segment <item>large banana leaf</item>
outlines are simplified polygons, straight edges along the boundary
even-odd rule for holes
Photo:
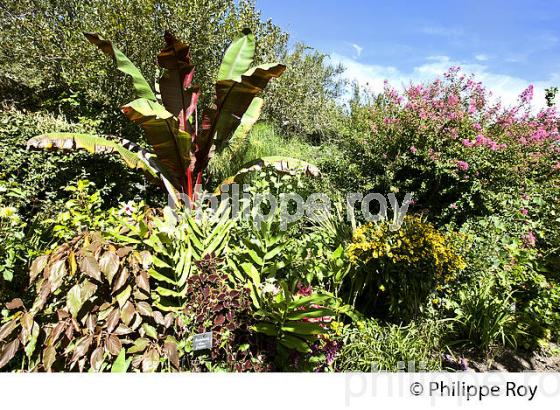
[[[170,195],[173,202],[178,203],[179,201],[176,189],[170,181],[170,177],[165,169],[160,166],[157,160],[153,158],[153,155],[138,145],[128,140],[122,138],[110,139],[96,135],[91,134],[71,133],[47,133],[31,138],[27,143],[27,149],[51,149],[70,150],[83,149],[91,153],[117,153],[125,162],[130,168],[140,169],[146,172],[152,177],[160,179]]]
[[[131,76],[133,81],[135,92],[138,98],[145,98],[156,102],[156,98],[149,85],[137,67],[118,49],[113,45],[111,41],[104,39],[96,33],[84,33],[85,37],[102,51],[116,62],[118,69],[122,72]]]
[[[259,118],[264,104],[264,100],[259,97],[255,97],[251,103],[251,104],[241,119],[240,123],[233,135],[231,139],[236,144],[241,144],[246,138],[252,128]],[[220,152],[226,145],[222,142],[216,142],[216,151]]]
[[[249,69],[253,61],[255,50],[255,38],[249,29],[245,29],[242,36],[233,41],[226,51],[223,58],[218,74],[217,81],[226,80],[231,80],[241,82],[241,75]]]
[[[27,143],[27,149],[35,148],[36,149],[53,149],[70,150],[83,149],[91,153],[115,153],[119,154],[129,167],[135,169],[141,169],[147,171],[155,177],[157,176],[151,166],[147,165],[139,153],[136,153],[126,148],[118,142],[92,134],[70,133],[50,133],[40,135],[30,139]]]
[[[194,134],[194,130],[190,122],[190,118],[196,109],[199,95],[199,90],[197,86],[192,86],[192,82],[194,74],[194,67],[191,62],[190,57],[189,47],[175,38],[170,32],[165,32],[166,47],[161,50],[158,56],[158,64],[163,70],[159,83],[159,88],[165,108],[179,119],[179,125],[181,130]]]
[[[174,185],[180,190],[186,186],[185,177],[185,169],[190,160],[191,135],[186,132],[180,130],[178,119],[169,112],[162,106],[156,102],[145,99],[136,99],[122,108],[125,115],[132,121],[140,125],[145,132],[147,140],[151,144],[159,162],[167,169]]]
[[[156,97],[140,72],[120,50],[113,46],[112,42],[102,39],[98,34],[90,33],[84,33],[89,41],[96,45],[106,54],[114,59],[117,63],[117,68],[127,74],[131,75],[136,93],[139,98],[126,105],[122,109],[125,115],[132,121],[140,125],[144,130],[148,141],[152,146],[160,164],[166,168],[170,181],[177,190],[183,190],[186,185],[185,174],[186,165],[190,160],[191,136],[185,132],[179,130],[179,121],[175,116],[158,103]]]
[[[239,125],[245,113],[252,103],[255,96],[263,90],[271,79],[278,77],[283,73],[286,67],[280,64],[267,64],[247,70],[241,77],[241,83],[233,80],[221,80],[216,83],[216,109],[206,109],[203,114],[202,132],[198,135],[194,172],[201,172],[209,162],[212,145],[224,146],[231,137]]]
[[[241,119],[253,101],[253,98],[265,88],[271,78],[279,77],[284,71],[286,67],[280,64],[268,64],[252,68],[243,74],[241,82],[237,82],[232,80],[226,80],[218,81],[216,85],[216,102],[218,115],[215,120],[215,136],[216,144],[220,145],[226,142],[232,136],[235,129],[239,126]]]
[[[307,176],[316,177],[320,176],[320,170],[316,166],[305,161],[289,157],[279,156],[272,156],[268,157],[263,157],[246,163],[236,174],[225,179],[217,188],[215,192],[217,195],[220,191],[221,186],[236,183],[241,183],[243,177],[250,173],[260,171],[267,167],[272,167],[278,172],[293,175],[300,173]]]

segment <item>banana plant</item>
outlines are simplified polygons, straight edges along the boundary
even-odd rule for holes
[[[84,149],[92,153],[118,153],[129,167],[144,171],[162,183],[175,203],[179,203],[179,194],[187,194],[190,200],[196,199],[196,188],[204,184],[205,171],[213,155],[225,148],[232,139],[245,138],[259,117],[263,106],[263,99],[258,96],[265,88],[270,80],[281,75],[286,68],[283,64],[274,63],[252,66],[255,52],[255,36],[246,28],[240,37],[233,41],[226,51],[218,73],[213,104],[198,112],[200,89],[193,83],[195,68],[191,60],[189,47],[177,39],[168,31],[164,36],[166,46],[157,55],[157,61],[162,73],[154,92],[137,67],[111,42],[94,33],[84,33],[87,39],[116,62],[117,69],[131,77],[136,99],[121,107],[123,114],[143,129],[147,141],[151,147],[149,151],[130,141],[121,138],[89,134],[63,133],[53,133],[36,136],[28,141],[27,148],[58,149],[67,150]],[[318,173],[314,168],[304,167],[303,171],[312,174]],[[294,163],[293,160],[280,159],[286,164]]]

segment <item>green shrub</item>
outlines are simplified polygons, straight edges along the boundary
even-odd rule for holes
[[[24,275],[30,260],[53,239],[45,231],[47,226],[46,221],[55,217],[64,207],[71,194],[65,187],[82,178],[88,178],[99,188],[103,209],[113,207],[126,200],[134,198],[143,198],[152,203],[158,203],[157,198],[163,198],[158,188],[146,188],[146,182],[143,177],[128,170],[125,165],[115,158],[99,155],[92,158],[80,153],[66,153],[62,155],[51,155],[45,152],[26,151],[26,141],[36,134],[58,131],[91,132],[98,124],[89,122],[74,124],[68,122],[63,117],[41,112],[20,111],[12,106],[3,106],[0,112],[0,204],[4,207],[14,207],[22,222],[17,229],[5,231],[2,235],[6,239],[2,245],[2,256],[13,251],[16,257],[8,256],[0,258],[1,268],[17,279],[11,284],[4,283],[0,284],[4,291],[21,291],[23,284],[20,280]],[[69,237],[76,236],[74,231]]]
[[[96,51],[83,45],[82,32],[99,32],[103,37],[113,39],[138,67],[151,85],[159,75],[152,63],[153,57],[162,48],[161,37],[167,29],[193,47],[189,50],[197,67],[197,83],[203,92],[201,105],[206,106],[211,102],[213,85],[223,53],[230,41],[244,28],[249,28],[256,36],[259,47],[256,54],[256,64],[271,61],[287,61],[291,72],[267,94],[266,118],[287,129],[301,133],[322,135],[333,131],[337,122],[333,115],[337,110],[331,98],[340,95],[340,84],[337,78],[340,68],[331,66],[326,60],[326,56],[316,52],[310,53],[300,44],[292,51],[288,51],[288,34],[269,20],[263,20],[253,0],[166,0],[155,3],[147,0],[96,0],[88,2],[73,0],[62,2],[24,0],[20,2],[8,4],[0,10],[0,17],[3,23],[0,35],[5,41],[0,54],[0,92],[3,100],[14,101],[21,107],[35,108],[43,107],[56,112],[61,111],[73,121],[83,117],[99,119],[103,133],[116,134],[135,141],[138,136],[138,129],[124,122],[115,102],[130,101],[132,97],[129,86],[109,64],[97,58]]]
[[[359,322],[357,327],[346,327],[341,340],[343,344],[336,359],[335,364],[336,369],[340,371],[365,372],[376,371],[436,371],[441,369],[441,360],[438,352],[441,333],[441,326],[434,322],[430,322],[418,324],[413,323],[405,327],[398,325],[382,325],[373,319],[365,322]]]
[[[536,344],[558,339],[560,332],[560,290],[558,272],[547,268],[545,259],[537,247],[539,240],[532,229],[529,217],[522,214],[517,206],[509,206],[512,215],[503,217],[495,216],[468,223],[462,228],[462,232],[472,239],[472,246],[466,256],[467,268],[463,275],[457,276],[457,281],[451,282],[444,292],[446,296],[442,296],[442,305],[448,305],[460,313],[462,301],[456,299],[456,287],[467,289],[479,289],[481,283],[493,283],[484,290],[489,292],[487,297],[504,306],[514,307],[510,313],[515,319],[509,326],[509,332],[516,335],[518,344],[525,348],[534,348]],[[446,300],[452,301],[450,305]]]
[[[342,65],[334,66],[329,63],[327,55],[314,51],[309,51],[309,47],[297,43],[292,53],[284,52],[280,59],[289,67],[282,80],[272,85],[270,93],[271,99],[265,107],[265,116],[286,133],[305,136],[308,141],[315,145],[328,141],[328,137],[338,134],[343,120],[343,113],[336,101],[344,92],[345,83],[339,75],[345,70]]]
[[[456,291],[458,307],[455,312],[454,323],[455,338],[454,342],[461,342],[475,348],[484,353],[489,353],[490,349],[499,345],[507,347],[517,347],[517,332],[515,328],[515,322],[514,299],[512,293],[506,293],[502,290],[497,289],[492,279],[486,278]]]
[[[0,368],[10,363],[12,367],[34,371],[141,371],[145,372],[162,371],[222,369],[244,371],[259,365],[258,359],[253,362],[250,348],[237,350],[241,343],[247,340],[251,318],[250,303],[245,289],[237,290],[224,283],[225,277],[210,266],[199,264],[199,270],[188,279],[187,307],[183,310],[160,310],[152,300],[154,284],[148,272],[154,262],[153,255],[146,251],[139,252],[129,247],[116,246],[96,233],[87,233],[58,248],[50,255],[41,256],[33,262],[30,273],[36,299],[26,308],[20,298],[8,303],[11,311],[0,331],[3,351]],[[192,345],[193,334],[212,330],[214,346],[207,356],[194,353]],[[11,361],[17,355],[18,365]]]
[[[472,78],[464,75],[452,67],[444,76],[428,84],[412,84],[401,93],[387,85],[384,92],[365,101],[354,100],[346,134],[338,142],[344,153],[341,165],[332,167],[339,172],[340,189],[363,191],[412,193],[415,201],[411,209],[425,211],[429,219],[440,224],[452,221],[460,223],[474,216],[488,215],[498,211],[499,194],[516,190],[520,195],[531,181],[552,185],[558,182],[560,154],[558,126],[558,114],[552,109],[545,109],[533,114],[528,96],[521,98],[516,106],[507,108],[492,102],[483,86]]]
[[[353,238],[347,249],[350,260],[356,269],[348,275],[349,287],[348,291],[356,307],[362,312],[384,317],[388,314],[390,318],[398,322],[411,320],[421,313],[427,302],[427,297],[436,287],[451,281],[458,272],[466,267],[457,241],[452,238],[453,233],[441,233],[431,224],[420,217],[407,215],[400,229],[392,231],[388,221],[363,225],[354,232]]]

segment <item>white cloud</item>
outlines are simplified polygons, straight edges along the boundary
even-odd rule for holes
[[[383,92],[384,80],[388,80],[391,85],[397,89],[402,88],[411,83],[425,83],[430,82],[444,73],[452,66],[460,66],[465,74],[474,74],[477,81],[481,81],[486,88],[491,91],[494,97],[500,98],[505,105],[514,105],[520,93],[530,84],[534,84],[534,95],[533,104],[535,108],[545,107],[544,89],[560,81],[560,76],[554,75],[548,80],[537,81],[531,82],[522,78],[491,72],[487,66],[481,63],[467,63],[453,60],[447,56],[429,56],[424,63],[413,68],[409,71],[402,71],[393,66],[388,66],[360,63],[351,58],[336,54],[330,54],[334,63],[341,63],[347,68],[343,76],[350,81],[355,80],[363,86],[376,93]]]
[[[476,60],[479,61],[486,61],[490,58],[487,55],[483,54],[476,54],[475,57]]]
[[[360,57],[363,50],[363,47],[359,46],[358,44],[352,43],[351,44],[352,48],[356,51],[354,58],[358,58]]]

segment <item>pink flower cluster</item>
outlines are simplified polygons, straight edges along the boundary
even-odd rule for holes
[[[462,171],[466,172],[469,168],[469,164],[465,161],[461,161],[461,160],[456,162],[456,165],[459,170]]]
[[[483,146],[488,148],[493,151],[500,149],[508,148],[506,144],[500,144],[490,138],[486,137],[482,134],[478,134],[475,138],[475,141],[473,142],[469,140],[463,140],[463,145],[467,147],[478,146]]]
[[[411,84],[401,93],[390,87],[388,83],[384,84],[384,104],[373,106],[375,117],[380,119],[374,126],[377,133],[381,132],[390,124],[392,135],[410,135],[412,130],[416,138],[423,141],[423,145],[430,158],[435,161],[445,157],[447,149],[441,153],[442,147],[453,147],[454,141],[460,146],[471,148],[483,148],[493,151],[518,152],[523,148],[530,166],[537,166],[543,162],[556,169],[554,164],[559,163],[560,149],[560,136],[559,132],[560,116],[555,108],[547,108],[535,113],[530,106],[534,96],[534,86],[529,86],[521,93],[517,105],[505,107],[495,99],[491,99],[491,94],[472,76],[462,75],[460,67],[451,67],[442,77],[429,84]],[[460,170],[466,171],[469,165],[466,161],[455,161]],[[412,139],[408,150],[415,156],[418,152]],[[433,138],[429,145],[425,146],[426,138]]]
[[[474,142],[468,139],[463,139],[462,144],[466,147],[480,146],[484,146],[488,148],[493,151],[506,148],[508,146],[505,144],[499,144],[493,140],[489,138],[484,137],[483,135],[479,134],[476,138]]]
[[[532,101],[534,92],[534,88],[532,84],[531,84],[521,93],[519,97],[522,103],[528,104]]]
[[[530,248],[535,246],[536,245],[536,241],[537,239],[535,235],[532,231],[528,231],[527,233],[522,236],[522,238],[521,238],[525,246]]]

